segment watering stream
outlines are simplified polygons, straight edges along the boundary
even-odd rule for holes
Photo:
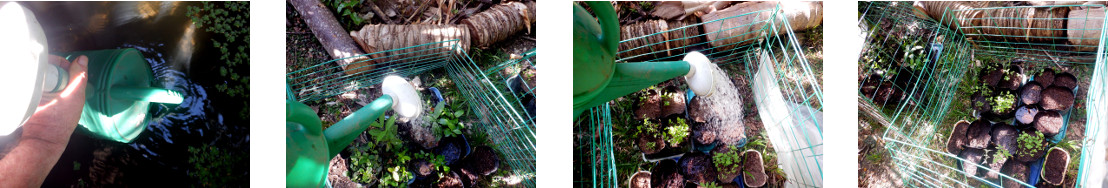
[[[141,187],[200,185],[199,180],[188,174],[200,172],[196,168],[213,168],[212,173],[219,171],[221,176],[234,179],[229,183],[242,184],[247,183],[249,154],[249,118],[239,116],[244,111],[246,97],[232,97],[217,90],[215,85],[231,81],[220,74],[220,66],[225,63],[220,58],[221,52],[210,44],[214,36],[193,24],[187,13],[187,6],[198,6],[200,2],[23,2],[24,6],[34,11],[48,36],[50,52],[62,52],[105,49],[134,48],[141,52],[152,68],[157,81],[162,87],[183,93],[185,100],[179,105],[154,105],[148,127],[132,143],[120,143],[93,137],[80,127],[73,134],[67,148],[45,181],[44,187],[117,186],[123,184]],[[227,164],[215,166],[190,161],[196,154],[189,151],[190,147],[213,147],[226,154],[217,156],[218,160],[232,161]]]

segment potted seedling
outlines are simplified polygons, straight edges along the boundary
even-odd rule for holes
[[[635,135],[638,138],[636,144],[640,149],[643,154],[649,155],[657,153],[666,147],[665,140],[660,136],[661,134],[660,130],[661,128],[660,124],[654,122],[649,119],[643,119],[643,123],[637,127],[636,126]]]
[[[976,90],[971,96],[971,105],[976,114],[986,114],[992,112],[992,102],[989,100],[992,92],[990,88],[983,86],[975,86]]]
[[[637,120],[648,119],[659,119],[662,113],[661,108],[662,100],[661,93],[652,86],[644,90],[646,92],[640,92],[640,95],[636,104],[637,107],[634,111],[634,116]]]
[[[661,95],[661,117],[668,117],[670,116],[684,114],[686,110],[686,98],[684,92],[678,89],[674,86],[667,86],[664,90]]]
[[[1077,85],[1077,81],[1075,76],[1067,72],[1062,72],[1064,73],[1057,74],[1055,75],[1054,80],[1052,86],[1057,86],[1062,87],[1069,90],[1073,90],[1076,86]]]
[[[1030,81],[1020,88],[1020,102],[1024,105],[1033,105],[1038,103],[1041,99],[1041,93],[1044,88],[1039,82],[1034,81]]]
[[[1018,66],[1019,65],[1012,64],[1004,70],[1003,78],[1000,81],[997,86],[1000,89],[1011,91],[1018,90],[1020,85],[1024,78],[1022,67]]]
[[[651,173],[648,171],[639,171],[631,176],[628,181],[628,184],[630,188],[651,188]]]
[[[1003,187],[1009,187],[1013,188],[1018,187],[1023,187],[1020,181],[1025,183],[1028,181],[1029,171],[1029,167],[1024,163],[1017,160],[1008,160],[1004,165],[1001,172],[1011,177],[1013,179],[1001,178]]]
[[[472,153],[462,160],[462,165],[467,171],[472,172],[479,175],[487,176],[497,171],[500,164],[500,158],[491,147],[485,146],[479,146],[474,149]]]
[[[1050,110],[1061,111],[1066,110],[1071,107],[1074,101],[1074,95],[1072,89],[1055,85],[1047,88],[1042,91],[1041,107],[1045,110]]]
[[[965,159],[960,163],[962,169],[967,175],[972,176],[976,176],[979,168],[977,165],[984,161],[984,157],[985,153],[984,150],[980,149],[970,148],[966,148],[959,154],[959,158]]]
[[[1030,106],[1022,106],[1016,110],[1015,115],[1016,122],[1017,128],[1025,128],[1033,124],[1035,120],[1036,115],[1041,111],[1037,106],[1032,105]]]
[[[1017,104],[1016,95],[1009,91],[997,91],[994,96],[990,97],[988,100],[992,109],[986,113],[991,119],[995,119],[1000,120],[1007,119],[1012,116],[1015,110]]]
[[[953,154],[959,154],[966,144],[967,144],[968,140],[966,135],[970,125],[969,121],[961,120],[955,123],[954,127],[948,137],[947,147],[947,151]]]
[[[993,87],[997,87],[1004,77],[1007,72],[1003,69],[998,68],[1001,66],[999,63],[987,63],[986,66],[978,72],[979,78],[986,86]]]
[[[1012,157],[1010,150],[1002,148],[998,146],[986,150],[986,158],[984,166],[990,170],[981,169],[981,172],[985,172],[985,178],[990,179],[997,179],[999,176],[999,172],[1001,171],[1004,164],[1007,161]]]
[[[678,166],[676,161],[667,159],[668,160],[661,160],[651,171],[651,181],[652,187],[657,188],[679,188],[684,186],[685,179],[678,170]]]
[[[1053,84],[1055,75],[1055,71],[1052,69],[1046,68],[1048,69],[1043,69],[1042,72],[1038,73],[1034,78],[1035,81],[1040,84],[1043,88],[1051,86]]]
[[[763,163],[762,156],[760,152],[755,150],[747,150],[742,153],[743,157],[743,180],[744,184],[748,187],[760,187],[765,185],[769,176],[765,172],[765,168]]]
[[[713,150],[712,160],[716,168],[718,175],[718,179],[723,183],[731,183],[737,177],[741,175],[742,165],[741,166],[742,159],[738,149],[732,145],[725,147],[720,147],[714,151]]]
[[[967,144],[964,146],[968,148],[981,149],[985,149],[988,145],[991,139],[992,124],[986,120],[979,119],[971,123],[967,131]]]
[[[448,172],[449,168],[445,161],[444,156],[420,151],[415,154],[413,160],[409,161],[409,165],[408,167],[417,180],[422,180],[440,172]]]
[[[669,147],[677,147],[681,146],[689,135],[690,131],[690,126],[686,123],[684,119],[680,118],[676,118],[669,121],[669,126],[665,127],[664,139],[669,145]]]
[[[1041,172],[1041,176],[1046,183],[1057,186],[1061,184],[1068,169],[1068,165],[1070,161],[1069,155],[1067,151],[1061,148],[1057,147],[1052,147],[1047,153]]]
[[[1031,162],[1043,156],[1046,151],[1047,142],[1045,139],[1044,135],[1040,132],[1032,130],[1024,130],[1017,136],[1015,157],[1017,161],[1026,162]]]
[[[1052,137],[1060,132],[1061,129],[1064,125],[1064,116],[1055,111],[1046,110],[1048,111],[1043,111],[1037,114],[1035,120],[1034,125],[1035,129],[1043,134],[1048,137]]]
[[[454,171],[450,171],[446,173],[444,173],[443,177],[440,178],[439,181],[434,184],[434,187],[447,188],[460,188],[464,186],[460,176]]]
[[[712,158],[700,152],[690,152],[682,156],[678,162],[681,174],[684,176],[686,180],[697,183],[704,183],[716,181],[717,175],[716,169],[712,162]]]
[[[451,170],[455,173],[458,174],[463,185],[463,187],[475,187],[477,186],[477,182],[480,178],[478,174],[468,170],[469,169],[463,168],[455,168]]]

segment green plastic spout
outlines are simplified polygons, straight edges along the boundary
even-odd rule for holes
[[[183,95],[175,91],[160,88],[138,87],[128,87],[124,86],[122,87],[114,87],[110,92],[114,98],[148,102],[171,104],[180,104],[183,100]]]
[[[329,149],[329,156],[335,156],[354,140],[361,132],[366,130],[370,125],[392,107],[393,102],[392,98],[386,95],[378,98],[366,106],[341,120],[322,132],[328,143]]]
[[[585,9],[578,4],[574,4],[574,111],[575,120],[585,110],[673,78],[688,74],[691,68],[689,63],[685,61],[628,63],[616,63],[616,55],[618,51],[619,29],[615,11],[610,2],[591,1],[587,3],[597,17],[593,18]]]

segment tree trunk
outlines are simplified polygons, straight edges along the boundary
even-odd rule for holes
[[[460,25],[435,25],[418,24],[414,25],[364,25],[361,30],[349,32],[351,37],[365,50],[370,53],[371,60],[366,62],[373,62],[377,64],[416,63],[460,53],[469,49],[470,40],[468,30]]]
[[[687,21],[652,20],[623,26],[621,28],[621,40],[628,40],[630,41],[620,43],[618,57],[623,58],[630,58],[631,61],[642,61],[667,57],[684,53],[688,50],[691,45],[702,42],[701,36],[702,32],[699,25],[694,26],[682,29],[677,29],[693,24]],[[658,33],[657,35],[647,36],[647,35]]]
[[[467,26],[473,36],[473,46],[486,47],[496,42],[503,40],[520,31],[526,29],[531,30],[531,24],[535,23],[535,7],[534,2],[523,3],[519,2],[510,2],[497,5],[483,12],[470,16],[461,22]]]
[[[712,12],[701,17],[707,38],[713,47],[729,49],[749,43],[767,35],[779,35],[790,29],[794,31],[800,31],[819,26],[822,22],[822,2],[746,2],[735,5],[723,10]],[[775,14],[787,19],[791,25],[787,26],[775,18],[770,18]],[[778,28],[768,28],[771,22]]]
[[[309,26],[313,33],[333,59],[341,59],[336,62],[345,70],[346,74],[352,74],[373,69],[372,65],[362,61],[366,58],[351,58],[365,53],[357,47],[352,39],[335,19],[332,13],[318,0],[288,0],[301,15],[304,19],[305,23]]]

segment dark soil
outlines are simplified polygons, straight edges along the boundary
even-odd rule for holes
[[[1004,72],[1000,69],[992,68],[986,68],[981,70],[986,74],[980,74],[983,76],[979,79],[982,80],[988,86],[993,87],[997,87],[1001,81],[1002,81],[1004,76]]]
[[[636,144],[640,149],[643,153],[648,155],[657,153],[666,147],[665,141],[659,138],[654,137],[650,135],[642,135],[637,140]]]
[[[629,181],[629,184],[631,188],[650,188],[651,184],[651,173],[646,171],[641,171],[632,175]]]
[[[1059,148],[1052,148],[1045,160],[1044,164],[1044,168],[1042,171],[1042,176],[1043,180],[1053,185],[1059,185],[1061,184],[1067,170],[1069,161],[1069,155],[1063,150]]]
[[[894,106],[900,103],[900,101],[903,97],[903,92],[895,88],[891,82],[881,82],[882,79],[880,75],[875,74],[865,79],[865,81],[861,90],[862,94],[866,97],[870,99],[875,103],[884,107],[888,105]]]
[[[1068,89],[1064,87],[1055,86],[1051,86],[1046,89],[1042,92],[1042,98],[1041,105],[1044,110],[1056,110],[1060,111],[1065,110],[1072,106],[1074,102],[1074,95],[1072,89]]]
[[[480,178],[478,175],[464,168],[456,168],[458,169],[453,169],[454,173],[458,174],[462,183],[463,183],[464,187],[473,187],[477,186],[477,182]]]
[[[1017,145],[1016,140],[1020,131],[1012,126],[1005,124],[995,124],[991,133],[992,140],[992,144],[997,146],[998,149],[1003,149],[1007,150],[1011,155],[1016,149]]]
[[[1039,109],[1034,106],[1022,106],[1015,112],[1015,118],[1020,126],[1017,128],[1024,128],[1033,123],[1035,119],[1035,116],[1039,113]]]
[[[1036,82],[1040,83],[1043,88],[1048,87],[1052,85],[1053,85],[1055,74],[1053,69],[1045,69],[1037,75],[1034,79]]]
[[[959,158],[965,159],[967,161],[961,161],[961,166],[962,170],[966,172],[966,174],[975,175],[977,174],[979,167],[973,164],[979,164],[984,161],[984,151],[980,149],[966,148],[959,154]]]
[[[648,92],[638,101],[637,106],[634,117],[638,120],[647,119],[645,118],[654,119],[658,119],[661,115],[661,97],[660,93],[656,90],[647,90]]]
[[[686,153],[686,154],[680,158],[679,164],[681,173],[688,181],[699,183],[715,182],[717,174],[715,167],[712,163],[711,158],[703,153],[699,152]]]
[[[435,154],[444,156],[444,161],[447,165],[451,165],[461,159],[465,157],[467,146],[464,140],[459,137],[449,137],[443,139],[441,144],[433,150]]]
[[[434,186],[434,187],[441,188],[461,188],[463,187],[463,183],[460,176],[455,172],[451,171],[443,176]]]
[[[1041,99],[1041,93],[1043,88],[1038,82],[1034,81],[1030,81],[1021,88],[1019,97],[1022,104],[1026,105],[1030,105],[1037,104]]]
[[[991,134],[992,128],[991,124],[986,120],[978,120],[971,123],[967,131],[967,137],[968,141],[965,147],[969,148],[982,149],[986,148],[991,140]]]
[[[971,101],[973,108],[976,112],[987,113],[992,111],[992,109],[991,102],[988,100],[989,96],[985,95],[981,92],[975,92],[971,97]]]
[[[424,149],[431,149],[437,147],[442,138],[435,138],[433,131],[437,125],[433,124],[424,123],[421,117],[407,122],[399,122],[396,124],[398,127],[398,133],[402,138],[417,144]]]
[[[662,117],[667,117],[673,115],[684,114],[686,110],[685,93],[673,86],[668,86],[665,90],[666,96],[661,103],[661,113]]]
[[[1051,86],[1057,86],[1066,88],[1070,90],[1073,90],[1077,85],[1077,81],[1075,76],[1070,73],[1066,72],[1055,75],[1053,85]]]
[[[1023,73],[1022,68],[1017,65],[1012,65],[1006,70],[1008,70],[1000,82],[997,86],[998,88],[1013,91],[1018,90],[1024,77]]]
[[[717,132],[711,130],[703,123],[696,123],[692,125],[693,131],[691,137],[695,144],[700,145],[708,145],[716,143],[717,136]]]
[[[657,188],[676,188],[683,187],[685,180],[679,171],[678,168],[677,162],[673,160],[661,160],[659,164],[654,167],[651,172],[651,181],[652,187]]]
[[[1027,182],[1029,174],[1029,168],[1025,163],[1014,160],[1009,160],[1005,164],[1001,171],[1003,173],[1007,175],[1012,177],[1012,178],[1021,182]],[[1004,187],[1020,187],[1021,184],[1018,182],[1010,180],[1006,178],[1001,178]]]
[[[497,171],[500,164],[500,160],[499,156],[495,153],[491,147],[485,146],[479,146],[474,149],[472,154],[467,157],[466,164],[468,168],[467,170],[478,174],[487,176]]]
[[[953,154],[957,154],[961,152],[968,141],[967,137],[966,137],[968,129],[970,123],[964,120],[957,122],[948,137],[947,147],[947,151]]]
[[[1034,161],[1045,155],[1046,149],[1042,149],[1036,152],[1027,151],[1022,149],[1022,147],[1017,147],[1016,152],[1012,154],[1015,156],[1016,160],[1023,162],[1029,162]],[[1034,134],[1036,130],[1032,129],[1023,130],[1021,134]],[[1045,146],[1049,144],[1049,143],[1045,138],[1040,142],[1040,146]],[[1017,138],[1017,143],[1019,143],[1018,140]]]
[[[426,160],[425,160],[419,159],[421,160],[414,160],[414,161],[410,163],[410,167],[409,167],[414,175],[420,179],[426,178],[434,173],[434,167],[432,163]]]
[[[1064,120],[1062,115],[1055,111],[1046,110],[1041,112],[1036,115],[1034,126],[1037,130],[1041,132],[1048,138],[1058,134],[1060,130],[1063,125]]]
[[[765,170],[761,154],[756,151],[749,150],[743,153],[743,175],[743,179],[744,183],[749,187],[760,187],[765,185],[768,177]]]

